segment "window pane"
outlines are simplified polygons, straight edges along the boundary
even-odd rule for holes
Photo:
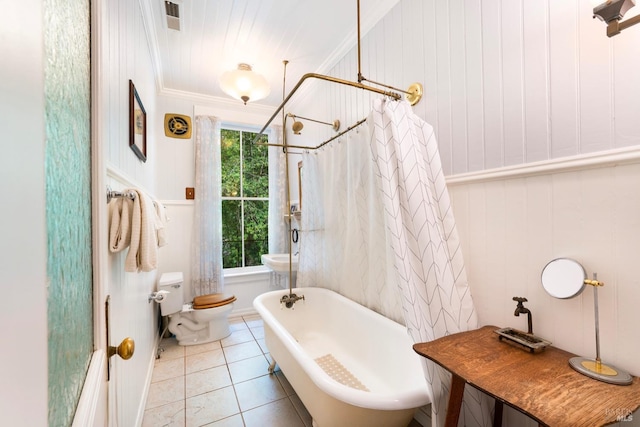
[[[268,252],[268,201],[245,201],[245,266],[252,266],[261,265],[261,255]]]
[[[223,256],[223,268],[227,268],[242,267],[242,245],[241,222],[241,202],[236,200],[222,200],[222,226],[223,244],[222,248]]]
[[[240,197],[240,132],[226,129],[221,129],[221,155],[222,197]]]
[[[243,188],[245,197],[268,197],[268,146],[258,145],[254,144],[253,141],[257,134],[249,132],[243,132]],[[268,139],[266,135],[262,135],[258,141],[267,143]]]

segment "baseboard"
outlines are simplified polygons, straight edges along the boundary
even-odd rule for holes
[[[104,426],[107,421],[106,393],[107,393],[105,370],[106,355],[103,350],[97,350],[92,355],[87,373],[72,425],[72,427],[99,426]]]
[[[248,308],[244,309],[234,310],[229,314],[229,318],[236,318],[244,316],[254,315],[258,314],[256,310],[252,308]]]
[[[150,362],[148,366],[147,375],[144,388],[142,394],[139,407],[135,425],[138,427],[142,426],[143,421],[144,417],[144,413],[146,408],[146,402],[148,397],[151,384],[156,357],[158,353],[158,349],[160,345],[162,338],[159,334],[161,331],[157,331],[154,344]]]

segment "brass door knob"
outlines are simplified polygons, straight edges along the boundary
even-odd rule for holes
[[[109,346],[108,355],[109,358],[116,354],[120,356],[124,360],[128,360],[133,356],[135,349],[135,343],[133,339],[128,337],[122,341],[118,347]]]

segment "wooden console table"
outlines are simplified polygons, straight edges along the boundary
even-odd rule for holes
[[[621,421],[640,407],[640,379],[633,376],[633,383],[627,386],[613,385],[592,379],[579,373],[571,368],[567,361],[575,355],[551,346],[538,353],[530,353],[498,339],[495,326],[486,326],[476,330],[455,334],[429,342],[416,344],[412,347],[416,352],[441,366],[453,374],[445,426],[457,427],[465,384],[469,384],[496,399],[494,426],[501,426],[503,403],[508,405],[536,420],[541,425],[557,427],[599,426]]]

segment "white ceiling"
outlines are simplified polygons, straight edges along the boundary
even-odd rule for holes
[[[265,76],[271,87],[271,94],[258,104],[277,106],[282,100],[283,60],[287,60],[287,93],[304,74],[311,72],[325,73],[357,43],[357,0],[172,0],[180,6],[180,31],[168,29],[164,0],[149,0],[144,13],[152,15],[145,18],[149,26],[154,62],[161,90],[186,92],[206,96],[228,98],[219,88],[218,79],[224,71],[235,69],[240,62],[249,63],[255,71]],[[361,37],[374,26],[399,0],[360,0]]]

